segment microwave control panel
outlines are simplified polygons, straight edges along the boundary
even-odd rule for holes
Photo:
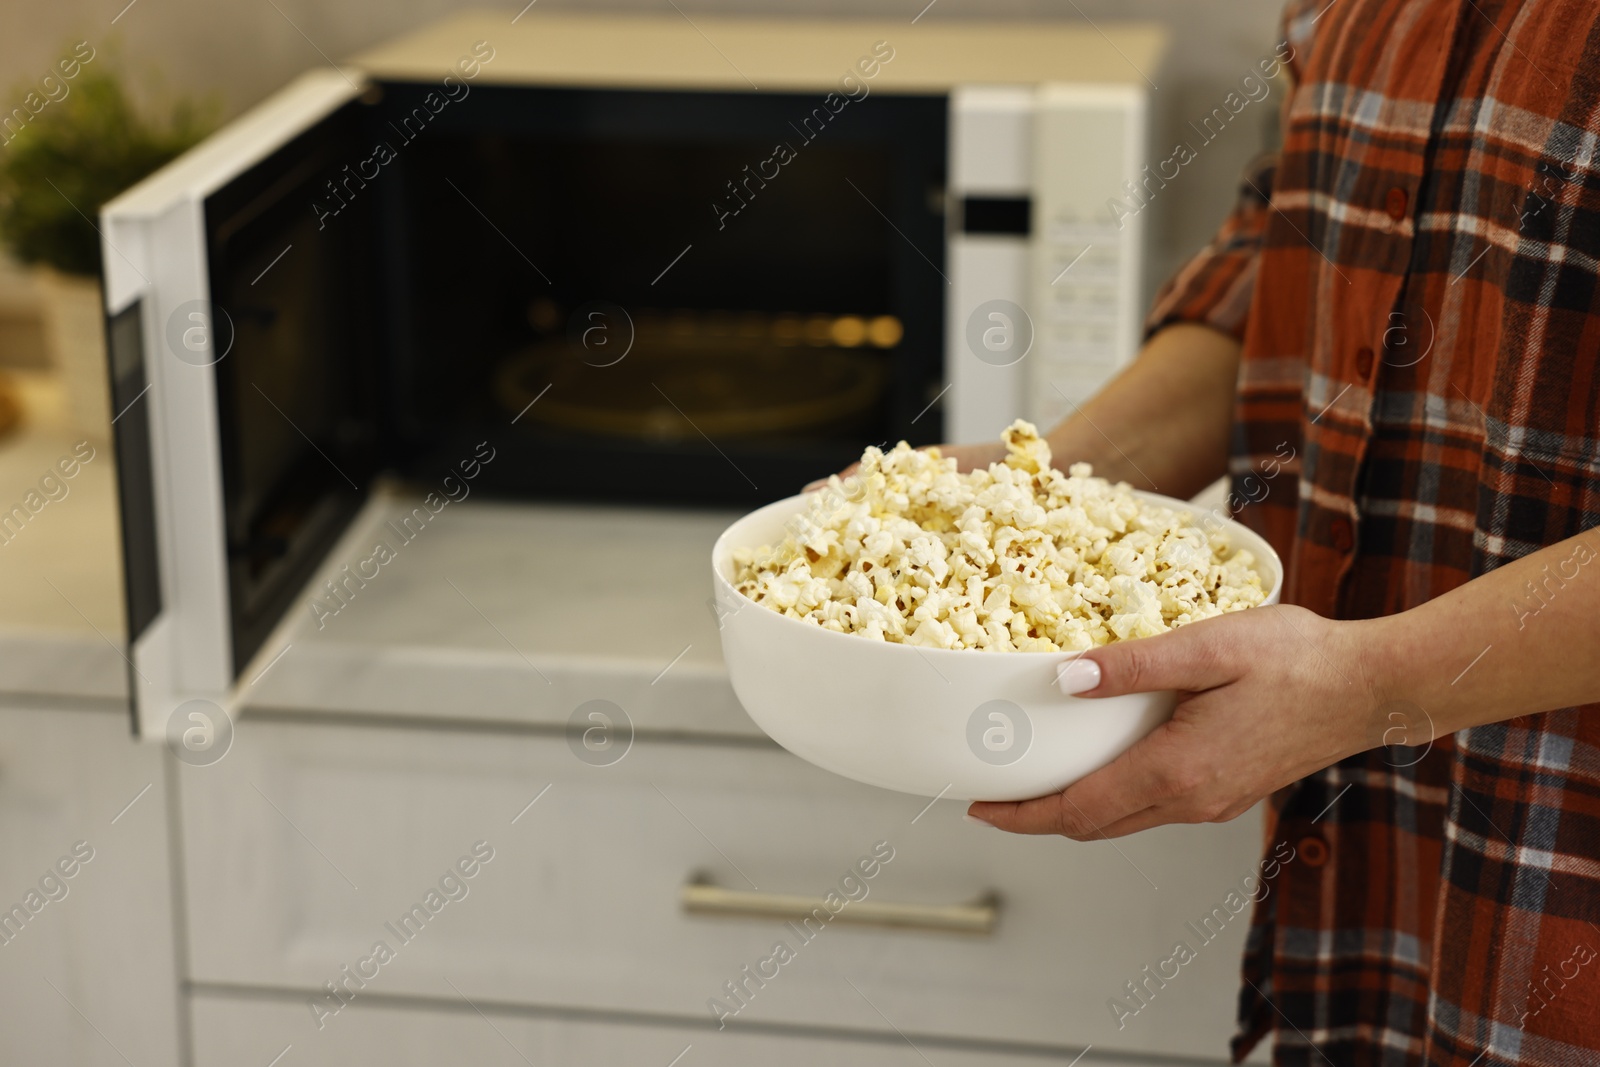
[[[1132,86],[1056,85],[1029,87],[973,87],[951,95],[951,198],[967,210],[957,213],[949,236],[952,298],[948,307],[946,364],[951,385],[946,401],[948,437],[960,441],[992,439],[1019,414],[1048,429],[1095,392],[1137,351],[1143,307],[1144,227],[1138,206],[1149,198],[1134,193],[1146,162],[1146,95]],[[1027,220],[1022,226],[989,225],[999,214],[992,206],[1010,201],[1026,207],[1009,215]],[[987,206],[981,217],[971,210],[974,204]]]

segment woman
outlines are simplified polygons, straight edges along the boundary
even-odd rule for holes
[[[1270,795],[1269,838],[1296,850],[1256,912],[1245,962],[1237,1058],[1273,1031],[1276,1064],[1454,1064],[1460,1067],[1600,1062],[1600,671],[1600,169],[1600,17],[1586,0],[1321,0],[1289,6],[1285,27],[1295,85],[1286,105],[1282,151],[1245,180],[1240,203],[1214,240],[1158,296],[1140,359],[1050,437],[1055,455],[1172,496],[1191,495],[1227,468],[1243,521],[1267,536],[1287,563],[1284,603],[1088,653],[1062,670],[1062,688],[1087,698],[1174,687],[1184,694],[1174,718],[1114,763],[1054,797],[971,806],[972,815],[1010,832],[1110,838],[1165,823],[1229,820]],[[965,466],[995,458],[983,448],[956,449]]]

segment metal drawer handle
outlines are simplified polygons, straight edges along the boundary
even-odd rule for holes
[[[1000,902],[997,892],[987,891],[970,904],[932,905],[876,901],[870,898],[851,902],[839,912],[831,913],[820,896],[816,897],[730,889],[716,885],[704,876],[696,876],[682,887],[680,896],[684,911],[692,914],[805,920],[819,910],[833,921],[907,929],[991,935],[997,922]]]

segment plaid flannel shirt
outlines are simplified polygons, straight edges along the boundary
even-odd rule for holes
[[[1148,320],[1152,332],[1173,321],[1204,322],[1243,341],[1230,474],[1243,521],[1266,535],[1287,562],[1286,600],[1338,618],[1372,617],[1412,608],[1499,565],[1600,525],[1600,6],[1589,0],[1317,0],[1289,4],[1283,33],[1293,52],[1281,151],[1246,176],[1239,204],[1211,245],[1167,283]],[[1295,849],[1255,916],[1246,954],[1235,1057],[1273,1033],[1275,1064],[1508,1066],[1600,1063],[1600,704],[1545,712],[1429,740],[1417,715],[1400,714],[1404,744],[1344,760],[1273,797],[1270,837]],[[1515,604],[1523,641],[1564,640],[1540,624],[1539,607],[1561,591],[1561,575],[1552,572]],[[1456,685],[1471,686],[1473,664],[1428,665],[1462,673]],[[1490,646],[1477,669],[1518,650]]]

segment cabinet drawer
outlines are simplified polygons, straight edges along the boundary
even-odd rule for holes
[[[178,961],[174,952],[164,750],[129,737],[127,709],[6,701],[0,705],[0,1006],[0,1065],[68,1064],[78,1067],[173,1064],[179,1062]]]
[[[195,1067],[265,1066],[281,1055],[280,1067],[347,1067],[352,1064],[381,1064],[385,1067],[436,1067],[441,1064],[471,1064],[475,1067],[572,1067],[576,1065],[636,1065],[640,1067],[811,1067],[926,1067],[930,1061],[941,1067],[1064,1067],[1078,1055],[1056,1055],[908,1040],[894,1034],[853,1038],[835,1034],[800,1035],[670,1024],[648,1019],[597,1020],[492,1010],[480,1015],[458,997],[454,1005],[352,1004],[336,1027],[306,1036],[300,1006],[275,999],[199,995],[191,999]],[[1102,1059],[1094,1049],[1076,1062],[1078,1067],[1167,1067],[1175,1061],[1146,1057]],[[1188,1058],[1180,1067],[1198,1067],[1197,1061]]]
[[[324,985],[339,982],[352,1003],[388,995],[659,1015],[710,1023],[713,999],[733,1010],[728,983],[743,982],[744,1002],[728,1029],[752,1022],[1146,1053],[1222,1056],[1231,1025],[1246,913],[1233,918],[1137,1015],[1118,1023],[1107,1002],[1184,940],[1197,944],[1185,924],[1207,915],[1257,862],[1259,824],[1254,815],[1225,826],[1167,828],[1112,843],[1018,838],[961,821],[964,806],[876,790],[827,775],[764,743],[715,744],[641,740],[609,767],[582,763],[560,735],[332,724],[246,717],[225,760],[210,767],[179,767],[192,980],[204,986],[265,988],[300,997],[299,1031],[309,1037],[346,1025],[350,1014]],[[817,897],[846,890],[876,904],[951,905],[999,894],[999,922],[988,936],[818,921],[807,929],[773,918],[685,914],[682,888],[698,875],[727,889]],[[894,854],[869,880],[841,881],[879,841]],[[793,958],[773,961],[780,941]]]

